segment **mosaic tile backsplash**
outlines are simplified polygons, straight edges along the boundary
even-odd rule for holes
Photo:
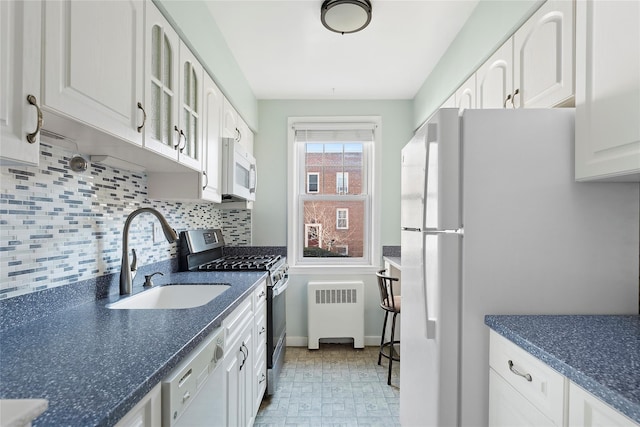
[[[128,214],[139,207],[152,207],[161,212],[176,231],[207,227],[222,228],[226,244],[230,246],[251,245],[251,210],[219,210],[214,204],[203,202],[181,202],[148,200],[147,195],[147,177],[145,173],[120,170],[94,163],[84,172],[76,173],[71,171],[68,164],[74,153],[60,147],[41,143],[40,165],[36,167],[20,166],[0,166],[0,299],[7,298],[119,272],[122,247],[122,230]],[[159,222],[152,214],[141,214],[132,221],[129,237],[129,247],[136,249],[139,266],[174,258],[177,254],[177,246],[166,242],[163,237],[158,243],[153,241],[153,224]]]

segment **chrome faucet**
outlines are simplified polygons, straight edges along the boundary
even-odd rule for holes
[[[123,233],[122,258],[121,262],[120,283],[120,295],[126,295],[132,293],[132,282],[136,272],[137,257],[133,249],[133,260],[130,266],[129,264],[128,235],[131,222],[138,215],[145,212],[152,213],[160,222],[164,235],[169,243],[175,242],[178,238],[175,230],[171,228],[167,221],[161,213],[152,208],[140,208],[130,213],[125,222]]]

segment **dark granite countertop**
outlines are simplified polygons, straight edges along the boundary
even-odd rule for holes
[[[191,273],[185,272],[153,277],[157,285],[168,283],[224,283],[232,285],[229,289],[204,306],[188,309],[162,310],[110,310],[104,306],[119,299],[117,295],[82,304],[0,332],[0,399],[40,398],[49,400],[49,409],[34,421],[34,426],[112,426],[158,383],[199,343],[212,331],[221,325],[222,320],[266,277],[266,272],[205,272]],[[134,288],[134,294],[143,290],[139,285]]]
[[[563,316],[551,315],[490,315],[485,317],[485,323],[490,327],[580,386],[633,420],[640,423],[640,315],[567,315]]]

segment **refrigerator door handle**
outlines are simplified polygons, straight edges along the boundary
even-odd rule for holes
[[[425,229],[423,232],[428,235],[464,235],[464,229],[460,228],[461,229],[449,230]]]
[[[423,298],[425,314],[426,328],[426,339],[431,340],[436,339],[436,327],[437,319],[431,319],[429,316],[429,309],[428,305],[429,297],[428,293],[427,274],[427,263],[423,261],[422,266],[423,270],[422,275],[425,281],[422,287],[423,293],[424,293]],[[423,249],[424,252],[424,246]],[[424,254],[423,257],[424,260]]]

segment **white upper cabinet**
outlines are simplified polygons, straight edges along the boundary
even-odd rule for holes
[[[640,54],[640,1],[604,1],[582,0],[577,2],[576,13],[576,153],[575,175],[577,180],[610,179],[621,181],[640,181]]]
[[[146,122],[144,128],[144,147],[198,170],[202,169],[202,129],[201,129],[203,70],[202,66],[159,11],[152,3],[148,2],[146,6],[145,77],[145,100]]]
[[[144,4],[142,0],[101,1],[76,1],[43,1],[45,22],[44,47],[43,104],[49,109],[130,142],[141,144],[142,138],[138,128],[143,122],[142,112],[138,105],[143,99],[143,62]]]
[[[0,165],[17,164],[37,165],[39,161],[39,105],[41,101],[40,90],[41,16],[41,3],[34,1],[0,1]]]
[[[513,44],[512,39],[508,39],[476,72],[477,82],[477,108],[504,108],[512,106],[513,78],[512,80],[513,64]]]
[[[455,92],[456,107],[461,111],[468,108],[476,108],[476,75],[475,73]]]
[[[574,94],[574,2],[567,0],[549,0],[532,15],[477,71],[477,108],[545,108],[559,106],[571,101]]]
[[[202,198],[209,201],[221,203],[221,148],[220,139],[222,130],[221,127],[223,103],[223,95],[209,75],[205,73],[204,80],[203,107],[203,174],[204,180]]]
[[[181,86],[179,108],[179,117],[178,126],[180,138],[177,148],[179,162],[198,170],[202,170],[202,96],[204,73],[204,69],[189,49],[182,42],[180,50],[180,66]]]
[[[144,135],[144,147],[168,157],[177,160],[178,154],[177,148],[180,135],[178,126],[179,60],[180,40],[177,34],[156,7],[150,2],[146,4],[145,17],[145,97],[144,108],[146,112],[146,121],[143,129]]]
[[[513,91],[512,96],[515,107],[536,108],[557,106],[574,96],[574,2],[567,0],[549,0],[514,34],[513,41],[514,52]]]
[[[238,142],[252,154],[253,154],[253,134],[248,126],[234,108],[229,101],[225,97],[224,101],[223,116],[223,137],[233,138],[234,140]]]

